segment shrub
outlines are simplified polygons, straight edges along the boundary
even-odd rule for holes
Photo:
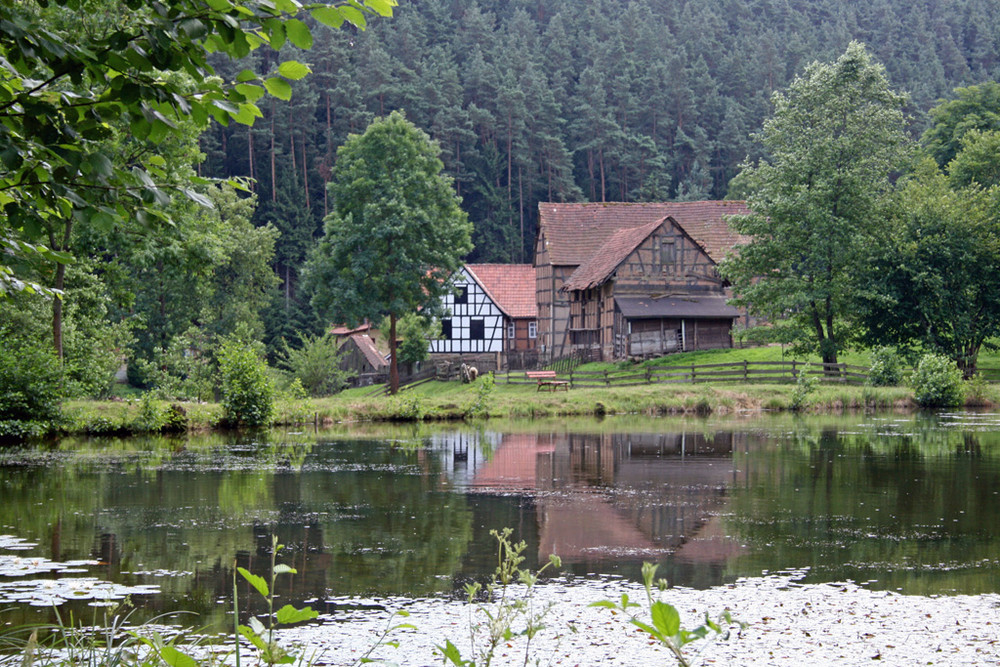
[[[52,423],[60,418],[60,401],[62,397],[62,375],[59,361],[51,350],[44,344],[25,341],[6,336],[6,331],[0,328],[0,339],[4,340],[0,348],[0,435],[18,437],[39,435],[51,429]]]
[[[968,406],[982,407],[991,405],[990,393],[990,384],[981,373],[976,372],[970,379],[966,381],[965,405]]]
[[[868,384],[875,387],[890,386],[897,386],[902,383],[903,373],[902,362],[896,350],[890,347],[878,347],[872,351],[872,363],[869,371]]]
[[[325,396],[337,393],[345,388],[354,373],[340,369],[341,357],[334,336],[327,334],[321,337],[303,336],[301,349],[290,348],[285,342],[278,354],[278,363],[287,370],[289,375],[300,382],[300,384],[310,396]]]
[[[961,372],[952,361],[942,355],[928,354],[922,357],[914,373],[912,381],[915,400],[921,407],[950,407],[960,405],[964,399],[964,386]]]
[[[274,412],[274,387],[265,363],[252,347],[238,340],[231,339],[224,342],[219,352],[219,360],[222,389],[222,402],[225,421],[231,425],[256,427],[270,425]]]
[[[796,375],[796,383],[791,396],[791,402],[790,406],[792,410],[797,411],[802,410],[805,406],[808,396],[815,391],[820,381],[817,376],[809,374],[811,369],[808,364]]]

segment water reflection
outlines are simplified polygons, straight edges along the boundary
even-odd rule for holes
[[[617,569],[623,559],[660,559],[672,554],[682,561],[722,561],[739,547],[724,535],[714,519],[727,503],[727,488],[734,475],[731,456],[736,436],[731,432],[628,433],[547,433],[492,434],[448,433],[431,438],[435,449],[442,449],[456,481],[471,494],[532,496],[538,532],[536,556],[541,563],[553,552],[570,565],[581,564],[604,571]]]
[[[160,593],[137,600],[147,615],[177,608],[198,611],[202,622],[222,626],[232,591],[234,565],[265,573],[272,534],[287,546],[282,557],[300,573],[283,581],[281,596],[321,607],[335,595],[448,595],[495,567],[495,546],[488,531],[510,525],[529,544],[530,566],[559,553],[570,572],[637,575],[643,560],[659,561],[661,573],[677,585],[710,586],[771,570],[808,568],[813,581],[852,579],[877,587],[927,593],[1000,591],[1000,435],[1000,417],[960,414],[937,417],[763,418],[754,422],[653,420],[510,423],[501,428],[428,428],[425,424],[367,435],[277,432],[249,437],[218,436],[60,441],[56,445],[0,449],[1,531],[37,543],[29,555],[59,562],[91,561],[80,575],[56,572],[51,577],[89,577],[126,586],[158,586]],[[244,614],[262,610],[260,603],[243,583],[239,594]],[[0,581],[19,581],[17,574],[0,572]],[[14,613],[30,620],[32,613],[19,606]]]

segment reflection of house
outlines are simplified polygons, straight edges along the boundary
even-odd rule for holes
[[[465,479],[471,493],[491,495],[523,495],[535,499],[540,560],[555,552],[570,563],[622,558],[645,559],[674,554],[688,561],[721,563],[739,551],[712,520],[723,509],[733,474],[732,454],[735,435],[723,431],[708,437],[700,433],[596,434],[504,434],[490,456],[462,458],[469,471]],[[455,452],[470,450],[455,434]]]
[[[384,382],[388,376],[389,365],[385,355],[379,350],[371,337],[366,334],[356,333],[348,336],[347,340],[340,348],[341,355],[340,369],[352,371],[356,374],[352,381],[355,386],[364,386],[379,382]]]
[[[534,351],[537,332],[534,267],[529,265],[471,264],[465,266],[454,278],[457,293],[446,295],[441,302],[448,315],[441,320],[442,334],[440,339],[431,341],[430,352],[436,355],[454,355],[474,362],[486,355],[492,355],[496,367],[501,367],[516,356],[520,360]]]
[[[535,261],[540,343],[545,356],[551,358],[586,349],[599,358],[654,355],[673,350],[731,346],[729,330],[738,312],[725,304],[726,288],[716,271],[716,265],[739,239],[726,223],[726,216],[748,212],[743,202],[725,201],[634,204],[618,203],[563,204],[540,203]]]

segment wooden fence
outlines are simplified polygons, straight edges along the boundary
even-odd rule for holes
[[[560,374],[560,379],[568,380],[571,387],[628,386],[654,384],[760,382],[793,382],[803,373],[818,378],[823,382],[832,382],[848,384],[862,384],[866,381],[868,368],[843,364],[817,364],[794,361],[765,361],[677,366],[659,366],[629,371],[582,371],[572,370]],[[509,371],[497,374],[496,380],[508,384],[537,384],[536,380],[528,378],[524,372]]]

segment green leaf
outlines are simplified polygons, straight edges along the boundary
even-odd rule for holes
[[[285,43],[286,39],[286,30],[283,22],[276,18],[274,19],[268,19],[263,22],[263,27],[269,39],[271,47],[276,50],[280,50]]]
[[[361,29],[366,29],[367,23],[364,13],[354,7],[344,6],[339,8],[344,19],[353,25]]]
[[[283,77],[293,80],[299,80],[303,78],[312,71],[307,65],[306,65],[297,61],[285,61],[279,65],[278,72]]]
[[[275,77],[271,77],[264,81],[264,85],[270,95],[286,101],[291,99],[292,89],[290,84],[287,80]]]
[[[267,582],[263,578],[253,574],[244,568],[240,567],[239,566],[238,571],[262,596],[267,597],[269,594],[269,590]]]
[[[298,19],[293,18],[285,21],[285,30],[289,41],[300,49],[307,50],[311,48],[313,41],[311,33],[308,27],[305,23]],[[346,8],[341,8],[342,13]]]
[[[440,646],[436,646],[436,649],[441,652],[443,657],[457,667],[466,667],[466,662],[462,660],[461,655],[459,650],[451,641],[446,639],[446,643],[444,647]]]
[[[284,606],[276,612],[276,619],[278,623],[285,624],[292,624],[314,619],[318,617],[318,612],[308,607],[301,609],[297,609],[290,604]]]
[[[253,125],[256,118],[263,117],[262,113],[256,105],[245,103],[239,105],[239,111],[232,118],[243,125]]]
[[[344,18],[336,8],[328,6],[313,8],[310,13],[314,19],[327,26],[338,30],[344,23]]]
[[[110,159],[102,153],[93,153],[88,157],[88,161],[93,171],[91,172],[103,181],[113,174],[114,168]]]
[[[383,17],[391,17],[393,13],[393,7],[398,5],[395,0],[365,0],[365,5]]]
[[[172,645],[166,645],[161,648],[159,652],[161,659],[170,667],[198,667],[198,662],[190,656],[180,651]]]
[[[237,75],[236,80],[237,82],[242,83],[255,80],[259,78],[256,73],[249,69],[244,69]]]
[[[680,617],[676,608],[668,604],[661,601],[656,601],[651,607],[651,617],[656,628],[664,635],[669,637],[675,635],[678,631],[680,627]]]
[[[644,622],[637,619],[632,619],[630,622],[634,625],[658,640],[665,643],[666,638],[660,631]]]
[[[588,605],[588,607],[595,607],[606,608],[614,610],[618,610],[618,606],[614,603],[608,600],[598,600],[600,601],[593,602]]]
[[[246,98],[249,103],[254,103],[262,97],[266,93],[263,87],[254,84],[244,83],[240,83],[235,86],[235,89]]]
[[[240,634],[244,637],[256,648],[261,651],[266,650],[267,646],[263,639],[249,627],[244,625],[238,626]]]

